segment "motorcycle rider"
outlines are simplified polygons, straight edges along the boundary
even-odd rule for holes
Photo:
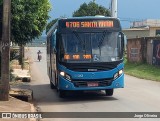
[[[39,62],[42,58],[41,54],[42,52],[40,50],[37,52],[38,56],[38,57]]]

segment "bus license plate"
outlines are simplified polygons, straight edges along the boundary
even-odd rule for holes
[[[88,87],[94,87],[98,86],[98,83],[96,82],[89,82],[87,83]]]

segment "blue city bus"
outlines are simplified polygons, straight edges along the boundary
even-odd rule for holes
[[[124,71],[123,73],[124,65],[123,61],[124,45],[124,34],[123,34],[119,19],[110,17],[74,17],[72,18],[63,18],[58,20],[50,29],[47,34],[47,69],[50,80],[50,87],[53,89],[57,89],[60,97],[66,97],[66,92],[77,91],[86,91],[105,90],[106,96],[112,96],[115,88],[124,88]]]

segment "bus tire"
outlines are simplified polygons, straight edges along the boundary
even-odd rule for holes
[[[58,85],[58,80],[55,72],[54,76],[55,84],[55,89],[58,90],[58,87],[57,89]]]
[[[55,89],[56,88],[54,84],[50,81],[50,87],[51,89]]]
[[[58,91],[59,95],[60,98],[65,98],[66,96],[66,92],[63,90],[60,90]]]
[[[53,76],[52,75],[52,69],[50,72],[50,87],[51,89],[55,89],[57,87],[51,82],[53,81],[51,81]]]
[[[106,96],[112,96],[113,95],[114,89],[107,89],[105,90]]]

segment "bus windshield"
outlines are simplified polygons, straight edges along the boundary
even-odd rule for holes
[[[103,32],[92,33],[72,32],[74,33],[61,34],[60,45],[60,59],[62,62],[75,63],[80,63],[91,62],[89,63],[96,62],[109,62],[118,61],[122,59],[122,53],[121,48],[122,50],[121,43],[121,36],[119,32],[101,31]]]

